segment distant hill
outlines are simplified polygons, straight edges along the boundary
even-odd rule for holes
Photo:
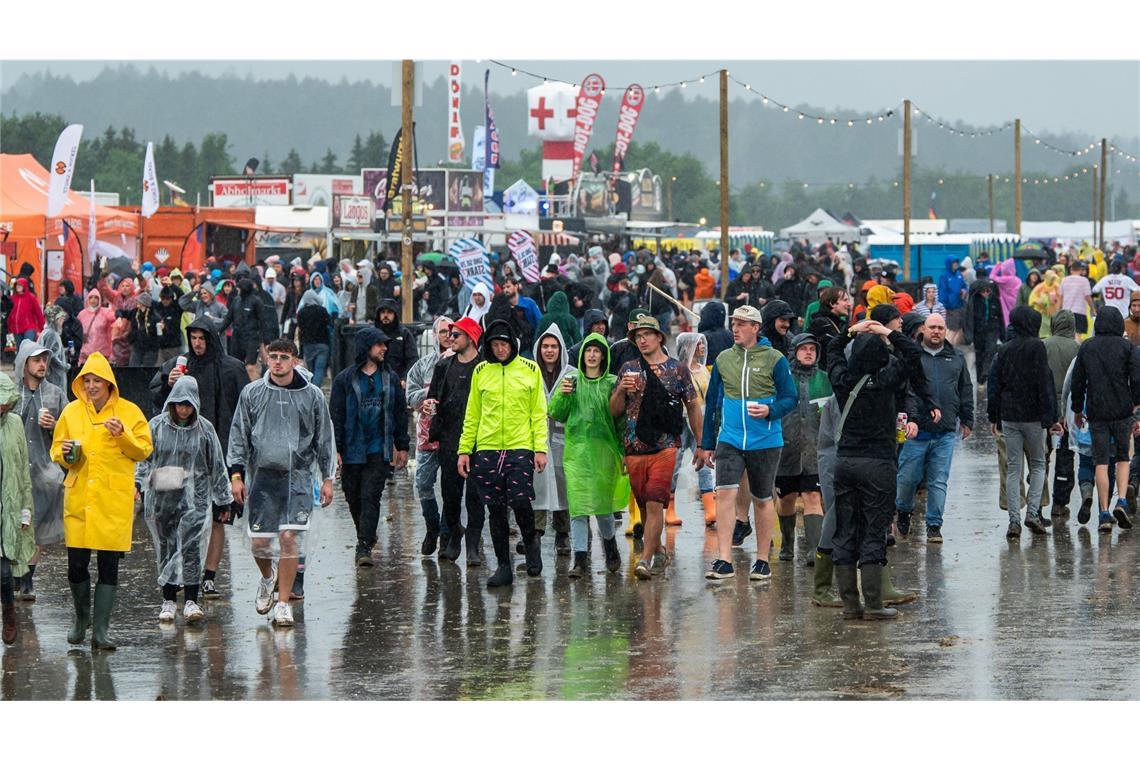
[[[168,133],[178,142],[199,142],[206,133],[225,132],[238,165],[247,157],[268,155],[277,164],[294,148],[305,164],[320,162],[330,148],[343,163],[356,133],[380,132],[390,140],[398,127],[399,115],[387,86],[311,79],[257,80],[235,76],[209,77],[191,73],[174,77],[129,65],[109,67],[88,83],[45,74],[22,77],[0,96],[0,112],[7,115],[43,112],[86,124],[86,134],[95,135],[109,126],[132,128],[140,140],[157,139]],[[901,170],[897,145],[901,119],[847,128],[846,119],[867,116],[852,112],[827,113],[841,121],[839,126],[821,125],[762,105],[758,98],[750,103],[732,101],[730,116],[731,177],[734,188],[760,181],[800,180],[815,183],[834,183],[893,177]],[[667,151],[693,154],[715,175],[718,170],[718,113],[713,100],[687,101],[675,90],[661,96],[649,94],[634,141],[654,141]],[[1008,131],[994,137],[963,138],[929,126],[917,119],[917,166],[948,171],[1007,174],[1012,171],[1012,137]],[[424,86],[424,107],[417,111],[417,142],[423,167],[445,158],[445,81],[439,79]],[[536,148],[538,142],[526,136],[525,95],[501,96],[494,93],[495,79],[510,75],[493,69],[491,79],[491,98],[506,158],[516,158],[522,148]],[[1043,150],[1026,139],[1023,150],[1024,170],[1059,174],[1094,159],[1073,159]],[[606,94],[592,144],[605,145],[613,141],[620,93]],[[461,115],[469,142],[472,128],[483,121],[482,89],[466,87]],[[1045,137],[1059,145],[1085,146],[1096,138],[1090,134],[1058,134]],[[1138,186],[1135,173],[1118,188],[1133,197]],[[468,66],[467,81],[481,81],[481,69]],[[993,126],[956,124],[966,130]],[[1125,146],[1130,152],[1140,153],[1138,145]],[[809,104],[792,107],[817,112]]]

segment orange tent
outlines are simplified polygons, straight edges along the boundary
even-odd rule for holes
[[[91,206],[88,196],[72,191],[61,217],[46,219],[47,196],[50,183],[48,172],[29,154],[0,154],[0,240],[15,245],[14,257],[8,245],[9,256],[4,266],[12,277],[26,261],[35,267],[35,286],[44,301],[54,300],[55,283],[66,274],[81,290],[83,265],[78,259],[77,246],[64,244],[64,221],[78,236],[86,249]],[[141,219],[138,214],[95,205],[96,237],[116,240],[118,246],[132,252],[135,246],[134,240],[125,246],[118,242],[125,238],[138,239]],[[53,261],[49,261],[47,251],[60,251]]]

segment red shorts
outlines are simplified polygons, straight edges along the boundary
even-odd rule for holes
[[[677,454],[677,448],[668,448],[652,454],[628,455],[624,459],[632,490],[639,505],[643,507],[649,502],[668,503],[671,493],[672,477]]]

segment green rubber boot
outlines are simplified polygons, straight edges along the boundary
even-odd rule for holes
[[[109,627],[111,615],[114,606],[117,586],[106,584],[96,583],[94,595],[94,607],[92,629],[92,646],[97,649],[108,650],[116,650],[116,645],[109,637]]]
[[[917,600],[917,593],[913,591],[905,591],[895,588],[891,580],[889,569],[889,564],[882,565],[882,594],[883,604],[887,606],[894,606],[911,603]]]
[[[837,608],[843,606],[842,602],[832,590],[833,567],[831,553],[825,554],[817,551],[815,555],[814,586],[814,591],[811,603],[816,606],[831,608]]]
[[[781,547],[779,553],[779,559],[782,561],[790,561],[794,559],[795,541],[795,533],[796,517],[794,514],[789,516],[780,515],[778,518],[781,536]]]
[[[85,638],[87,629],[91,624],[91,593],[90,580],[69,584],[71,590],[75,612],[75,618],[67,639],[69,644],[76,645],[82,644]]]
[[[868,564],[859,568],[862,584],[862,592],[865,606],[862,616],[864,620],[892,620],[898,616],[897,610],[888,607],[884,604],[883,583],[886,576],[885,566],[876,564]]]
[[[860,597],[858,585],[858,571],[855,565],[835,565],[834,573],[840,596],[842,600],[843,612],[843,619],[848,620],[859,619],[863,617],[864,610],[860,603]]]

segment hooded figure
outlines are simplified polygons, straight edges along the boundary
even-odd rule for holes
[[[940,275],[938,285],[938,299],[950,312],[965,307],[965,292],[968,287],[956,256],[950,255],[945,258],[945,272]]]
[[[346,464],[365,464],[371,454],[379,453],[385,462],[390,463],[396,450],[407,451],[409,447],[407,419],[407,404],[398,377],[388,363],[387,355],[371,379],[358,370],[368,361],[368,353],[374,345],[385,344],[391,347],[391,339],[382,330],[369,326],[361,329],[355,335],[356,352],[353,364],[340,372],[334,379],[329,403],[338,453]],[[380,402],[377,427],[370,426],[366,416],[367,410],[363,402],[368,395],[370,381],[378,386]],[[370,451],[378,445],[379,451]]]
[[[795,325],[796,313],[790,304],[778,299],[769,302],[762,310],[762,325],[760,336],[766,338],[770,344],[786,357],[790,355],[790,332],[781,333],[777,330],[776,319],[788,319],[791,327]]]
[[[1057,418],[1056,395],[1044,345],[1039,336],[1041,315],[1029,307],[1016,307],[1010,317],[1010,335],[1000,347],[991,370],[987,387],[988,405],[987,412],[991,423],[998,424],[1006,420],[1016,422],[1037,422],[1048,428]]]
[[[731,331],[726,327],[726,308],[723,302],[716,300],[707,302],[701,310],[698,331],[706,337],[707,347],[706,365],[711,365],[722,351],[730,349],[734,343]]]
[[[3,474],[0,496],[0,555],[10,566],[11,576],[20,577],[28,573],[28,563],[36,549],[32,531],[22,527],[31,524],[34,493],[28,465],[29,453],[25,437],[25,425],[14,409],[21,401],[21,394],[16,385],[6,373],[0,373],[0,407],[12,404],[13,410],[0,412],[0,468]],[[9,601],[3,611],[6,644],[11,642],[8,638],[9,625],[15,626],[14,612]]]
[[[581,332],[576,319],[570,314],[569,302],[565,293],[557,290],[550,298],[547,305],[547,311],[540,321],[536,331],[541,337],[551,325],[558,325],[560,337],[567,341],[564,345],[577,344],[581,339]]]
[[[167,398],[164,409],[150,420],[149,427],[153,448],[151,455],[136,466],[135,484],[142,496],[144,517],[154,540],[158,564],[158,585],[197,587],[204,568],[205,544],[211,523],[214,505],[228,508],[233,499],[224,456],[219,438],[212,423],[202,415],[197,382],[192,376],[183,376],[176,381]],[[176,416],[175,404],[187,404],[194,409],[185,421]]]
[[[401,380],[405,379],[410,368],[419,358],[418,346],[414,336],[410,329],[400,324],[399,304],[395,300],[389,299],[382,299],[379,304],[374,316],[374,326],[386,334],[389,340],[385,363],[394,370]],[[381,311],[390,311],[393,315],[392,323],[384,324],[381,319]]]
[[[7,330],[17,336],[17,340],[26,339],[32,339],[44,329],[45,319],[37,297],[34,293],[29,290],[29,282],[23,278],[18,278],[10,295],[11,305],[11,310],[7,318]]]
[[[68,548],[81,548],[115,552],[130,552],[134,505],[134,465],[151,454],[153,446],[146,417],[136,405],[120,397],[116,380],[109,363],[101,353],[95,353],[89,357],[70,387],[75,399],[64,408],[56,425],[51,450],[52,459],[66,469],[64,518],[65,536]],[[85,391],[83,377],[89,374],[97,376],[110,384],[110,397],[98,411]],[[81,450],[75,462],[66,461],[62,447],[63,441],[79,441]],[[105,425],[110,419],[119,419],[124,430],[117,436],[112,435]]]
[[[59,363],[47,348],[33,341],[25,341],[20,347],[15,360],[15,372],[19,385],[19,400],[14,411],[23,419],[27,454],[25,469],[30,470],[33,486],[35,542],[38,546],[53,545],[63,540],[63,488],[64,472],[51,458],[52,430],[39,425],[40,410],[46,408],[53,418],[58,419],[68,402],[63,389],[51,382],[52,368]],[[24,381],[24,370],[28,359],[41,354],[50,355],[48,376],[32,391]]]
[[[473,287],[471,298],[466,307],[462,315],[470,318],[483,327],[483,318],[490,309],[492,300],[494,296],[489,285],[484,282],[480,281]],[[482,299],[482,306],[477,302],[476,295],[479,295]]]
[[[88,292],[83,310],[78,318],[82,327],[84,338],[83,343],[79,356],[79,362],[83,363],[92,353],[100,353],[106,356],[110,356],[112,351],[112,332],[115,321],[114,311],[110,308],[102,306],[102,297],[98,289],[93,289]]]
[[[1016,261],[1011,258],[1003,261],[993,267],[988,277],[997,287],[1001,303],[1003,318],[1003,326],[1008,326],[1010,313],[1017,306],[1018,294],[1022,284],[1016,270]]]
[[[1091,423],[1118,422],[1131,419],[1135,406],[1140,406],[1140,360],[1128,339],[1124,337],[1123,317],[1115,307],[1105,306],[1097,314],[1094,325],[1094,335],[1081,344],[1073,366],[1072,385],[1072,409],[1075,414],[1084,414]]]
[[[1054,315],[1059,313],[1062,303],[1062,298],[1059,285],[1061,279],[1054,270],[1050,269],[1045,272],[1044,276],[1031,292],[1026,305],[1032,308],[1042,315],[1043,327],[1046,319],[1051,320]]]
[[[1030,297],[1034,289],[1042,282],[1043,278],[1042,272],[1036,268],[1031,268],[1028,272],[1024,283],[1019,288],[1016,306],[1030,306]]]
[[[567,507],[566,482],[562,467],[565,438],[563,422],[547,416],[548,465],[542,473],[536,471],[534,478],[535,499],[533,505],[534,511],[565,511]],[[557,391],[563,377],[573,371],[569,364],[565,341],[557,324],[550,324],[533,344],[534,361],[538,366],[543,379],[546,400],[548,404]],[[541,346],[546,338],[552,338],[558,343],[558,355],[553,368],[548,368],[542,357]],[[540,518],[536,522],[536,531],[544,531],[545,525],[538,525]]]
[[[1048,363],[1054,379],[1054,384],[1058,402],[1058,415],[1064,415],[1064,410],[1060,405],[1063,386],[1070,366],[1078,353],[1079,345],[1075,339],[1075,316],[1070,310],[1062,309],[1053,316],[1051,322],[1051,336],[1044,340]]]
[[[76,288],[74,283],[68,279],[64,279],[59,282],[59,287],[66,292],[56,298],[55,304],[62,308],[73,317],[77,317],[84,306],[82,298],[76,296]]]

